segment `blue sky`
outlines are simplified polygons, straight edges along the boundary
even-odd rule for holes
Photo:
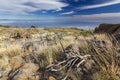
[[[46,26],[43,24],[47,24],[53,26],[73,26],[95,26],[101,23],[120,23],[120,0],[0,0],[0,24],[6,24],[8,23],[4,21],[4,19],[15,20],[35,20],[40,22],[38,23],[42,23],[38,26]],[[9,21],[11,24],[12,22],[11,20],[11,22]],[[33,23],[36,24],[37,26],[37,23]]]

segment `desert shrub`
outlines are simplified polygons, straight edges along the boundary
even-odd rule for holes
[[[17,56],[15,55],[20,55],[21,53],[21,47],[18,45],[13,45],[9,47],[8,47],[5,52],[6,55],[11,58],[12,57]]]
[[[80,35],[87,36],[88,36],[94,33],[93,32],[92,30],[87,30],[86,31],[82,31],[81,30]]]
[[[112,43],[110,39],[111,38],[105,35],[95,35],[98,37],[96,38],[103,41],[104,39],[105,41],[106,42],[110,44],[106,44],[105,47],[98,48],[98,47],[94,45],[92,41],[91,43],[93,44],[91,45],[89,46],[92,47],[88,49],[92,50],[90,52],[91,55],[92,53],[93,58],[96,62],[96,66],[100,67],[99,68],[94,75],[94,76],[96,79],[97,80],[119,80],[120,78],[120,76],[119,78],[120,74],[120,66],[118,65],[119,63],[119,61],[116,57],[116,56],[118,53],[116,49],[118,47],[110,45],[112,44]],[[119,74],[119,76],[117,75]],[[102,50],[104,51],[101,51]]]

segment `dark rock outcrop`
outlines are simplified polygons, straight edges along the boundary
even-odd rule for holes
[[[104,33],[115,34],[120,33],[120,24],[100,24],[100,26],[98,27],[96,27],[94,32],[97,33]]]
[[[101,33],[99,34],[104,33],[106,33],[110,35],[112,35],[113,39],[113,42],[116,41],[119,43],[120,43],[120,24],[100,24],[100,26],[95,28],[94,34],[95,33]]]

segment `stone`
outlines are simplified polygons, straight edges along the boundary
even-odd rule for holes
[[[50,75],[49,80],[57,80],[52,76],[51,77]]]
[[[34,80],[39,80],[37,72],[39,68],[36,64],[32,63],[25,63],[19,70],[18,72],[15,76],[14,75],[12,80],[29,80],[27,79]]]
[[[22,66],[24,63],[24,61],[21,56],[14,56],[16,57],[12,57],[9,61],[10,65],[13,70],[15,70]]]

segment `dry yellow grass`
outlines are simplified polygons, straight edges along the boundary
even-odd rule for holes
[[[47,45],[47,44],[43,46],[39,46],[39,48],[37,52],[40,55],[41,67],[45,67],[53,63],[56,59],[60,57],[60,56],[63,52],[63,51],[62,47],[63,46],[65,49],[68,45],[72,44],[76,44],[82,49],[84,53],[81,54],[89,54],[93,56],[93,58],[97,63],[96,67],[97,66],[98,66],[100,70],[97,71],[93,74],[95,78],[95,80],[109,80],[111,78],[113,80],[119,80],[120,78],[120,66],[118,65],[119,61],[118,60],[115,56],[117,52],[115,48],[118,48],[118,45],[117,47],[113,45],[113,44],[110,37],[107,36],[109,35],[103,34],[99,34],[95,35],[92,35],[84,37],[85,36],[79,35],[77,36],[77,40],[75,35],[68,35],[63,37],[63,40],[60,41],[62,42],[62,46],[61,45],[59,40],[58,39],[57,44],[50,46]],[[1,32],[1,37],[0,42],[1,43],[0,50],[0,71],[6,65],[7,65],[10,58],[17,55],[21,55],[22,54],[21,49],[22,44],[20,44],[17,40],[12,42],[13,43],[6,47],[7,46],[3,44],[4,40],[2,40],[1,39],[3,39],[2,36],[6,36],[7,38],[9,34],[6,34],[4,35],[4,32]],[[24,43],[28,41],[32,41],[32,39],[37,40],[39,36],[39,32],[41,31],[42,32],[40,36],[44,36],[49,34],[49,32],[51,36],[52,35],[54,34],[50,32],[44,30],[43,28],[39,29],[27,29],[27,28],[23,31],[29,31],[31,35],[32,33],[33,38],[31,39],[26,39],[20,40]],[[107,50],[103,53],[99,51],[97,47],[93,45],[92,46],[86,41],[90,41],[90,40],[95,38],[99,40],[104,40],[107,44],[106,46]],[[15,32],[20,31],[20,32],[24,29],[13,28],[12,30]],[[7,32],[12,33],[6,28],[1,28],[1,30],[5,30]],[[91,51],[91,47],[93,51],[94,49],[94,52]],[[52,77],[51,80],[54,80]],[[93,41],[89,42],[92,43],[92,42]],[[75,31],[77,30],[72,30]],[[97,54],[97,58],[96,56]],[[66,33],[66,30],[65,31]],[[72,75],[72,72],[71,73]]]

